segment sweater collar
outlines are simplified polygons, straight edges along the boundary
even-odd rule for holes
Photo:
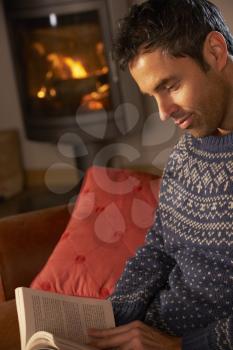
[[[229,149],[229,148],[233,149],[233,132],[222,136],[208,136],[200,138],[194,138],[191,134],[192,141],[195,146],[201,149],[216,151],[218,150]]]

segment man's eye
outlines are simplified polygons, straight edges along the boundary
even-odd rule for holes
[[[175,83],[166,87],[168,91],[174,91],[179,88],[179,83],[177,83],[179,82]]]

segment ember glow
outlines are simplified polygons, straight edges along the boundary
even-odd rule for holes
[[[52,64],[52,70],[55,76],[65,80],[66,79],[74,78],[75,79],[80,79],[85,78],[89,75],[88,74],[84,66],[81,61],[81,60],[74,58],[53,53],[47,56],[47,60]]]
[[[98,68],[90,73],[82,60],[78,57],[73,57],[53,52],[46,55],[46,60],[48,63],[48,69],[45,73],[44,82],[36,94],[36,97],[41,100],[52,100],[57,101],[63,93],[77,93],[73,97],[79,101],[79,106],[83,107],[86,110],[100,110],[105,108],[106,102],[109,98],[110,92],[110,85],[105,82],[102,78],[108,74],[109,69],[106,64]],[[80,88],[77,87],[81,84]]]

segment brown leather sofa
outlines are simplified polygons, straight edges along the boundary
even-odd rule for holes
[[[70,216],[67,206],[61,206],[9,217],[0,220],[0,350],[20,350],[20,342],[18,324],[14,296],[14,289],[19,286],[28,286],[47,260],[59,238],[65,228]]]

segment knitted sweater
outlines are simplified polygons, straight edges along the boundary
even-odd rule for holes
[[[233,133],[221,137],[211,136],[203,138],[194,138],[188,134],[184,135],[173,150],[164,173],[160,194],[160,201],[154,224],[147,235],[145,245],[138,250],[135,256],[128,261],[123,274],[117,285],[115,293],[111,297],[117,324],[124,324],[137,319],[168,333],[183,337],[183,350],[226,350],[233,349]]]

